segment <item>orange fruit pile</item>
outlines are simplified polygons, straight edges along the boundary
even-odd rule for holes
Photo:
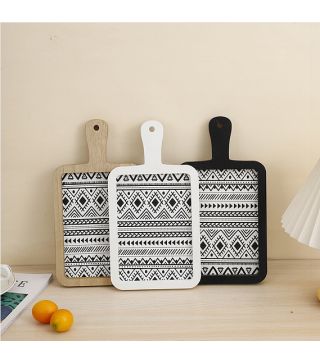
[[[35,304],[32,309],[32,315],[38,322],[46,324],[50,323],[51,327],[56,331],[61,332],[67,331],[72,326],[73,322],[73,315],[69,310],[65,309],[61,309],[59,310],[57,305],[53,302],[49,300],[42,300]]]

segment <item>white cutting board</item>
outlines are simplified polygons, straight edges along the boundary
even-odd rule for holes
[[[161,148],[163,136],[163,129],[162,124],[156,121],[146,121],[141,128],[141,135],[144,147],[145,164],[137,166],[118,167],[111,171],[108,181],[109,195],[109,211],[111,274],[112,284],[117,288],[123,290],[192,288],[199,283],[201,275],[200,259],[199,212],[199,189],[198,174],[193,167],[185,165],[167,165],[161,163]]]

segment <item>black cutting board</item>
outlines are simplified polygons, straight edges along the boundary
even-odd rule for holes
[[[200,230],[201,272],[202,270],[201,284],[241,284],[256,283],[260,282],[266,277],[267,271],[266,205],[266,171],[264,166],[256,161],[238,161],[229,159],[229,146],[232,124],[228,118],[220,116],[212,119],[209,123],[209,130],[212,146],[212,159],[207,161],[189,162],[183,163],[194,167],[198,172],[199,178]]]

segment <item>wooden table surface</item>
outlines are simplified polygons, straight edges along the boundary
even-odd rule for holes
[[[55,278],[48,286],[1,336],[1,341],[68,340],[81,341],[124,340],[320,340],[320,303],[316,296],[316,291],[320,283],[320,260],[270,260],[268,264],[268,276],[262,283],[255,285],[201,285],[189,290],[120,291],[113,287],[63,287]],[[45,299],[52,300],[61,308],[69,309],[74,314],[74,324],[68,332],[56,333],[49,325],[38,323],[31,315],[32,306],[37,302]],[[13,272],[36,273],[55,273],[55,266],[13,266]]]

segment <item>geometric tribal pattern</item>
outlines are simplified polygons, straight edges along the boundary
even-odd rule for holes
[[[118,249],[119,278],[123,281],[180,280],[187,280],[193,278],[193,262],[191,208],[191,190],[190,177],[186,174],[140,174],[136,175],[121,175],[117,177],[116,193],[117,203]]]
[[[202,275],[253,275],[259,273],[259,251],[258,228],[258,173],[252,169],[229,169],[217,170],[198,170],[199,180],[200,222],[200,246]]]
[[[110,257],[109,234],[109,213],[108,190],[108,179],[109,173],[66,173],[62,175],[62,193],[63,215],[64,237],[65,275],[70,278],[81,277],[103,277],[110,276]]]

